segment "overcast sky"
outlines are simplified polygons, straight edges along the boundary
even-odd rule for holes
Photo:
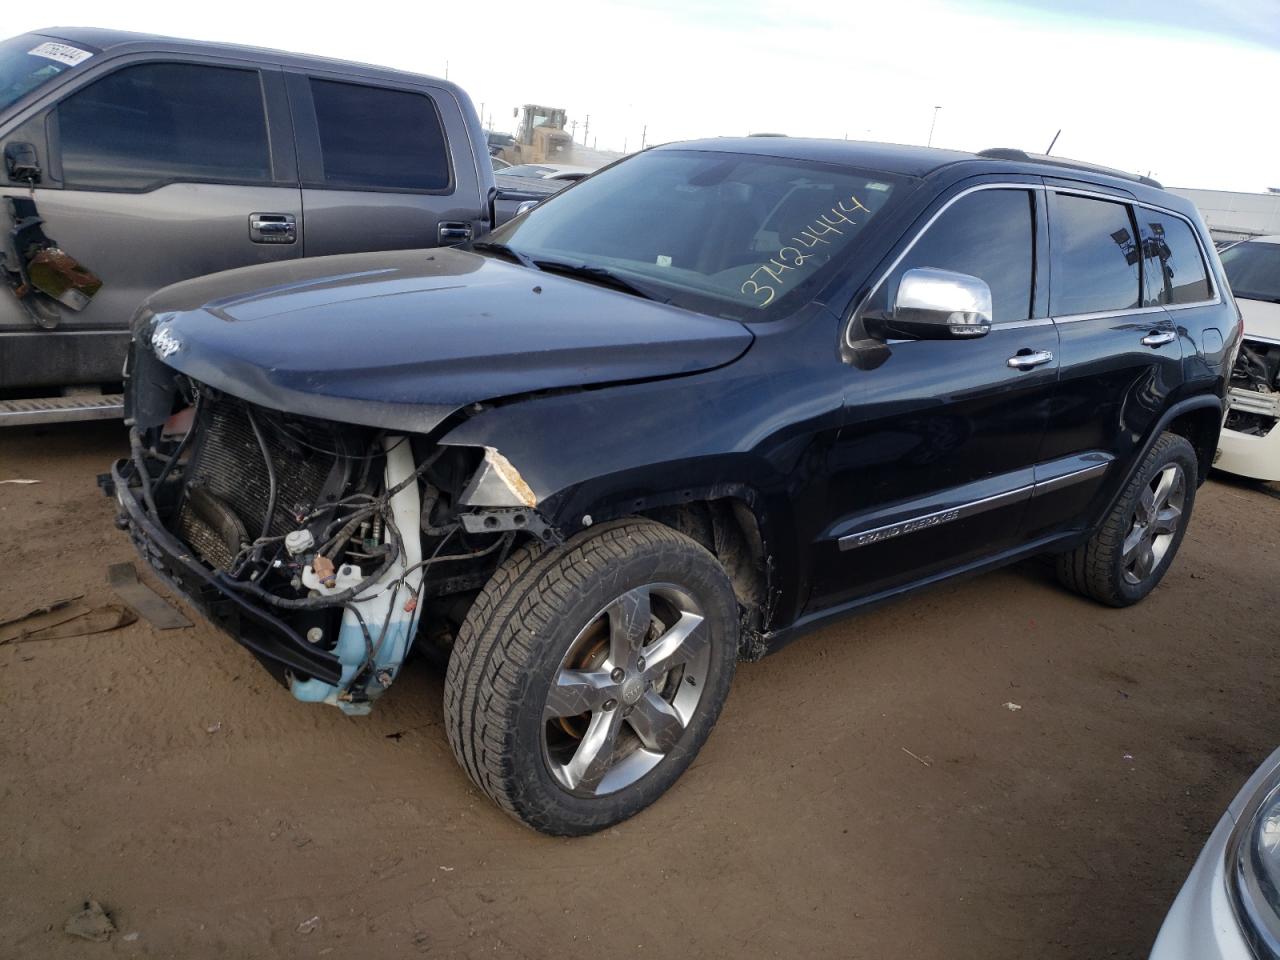
[[[51,14],[64,22],[283,48],[443,75],[462,85],[500,130],[513,130],[512,109],[523,101],[565,107],[581,141],[585,118],[600,149],[637,149],[647,125],[647,142],[761,132],[926,143],[935,106],[939,106],[933,144],[963,150],[1008,145],[1042,153],[1060,127],[1055,153],[1153,175],[1170,185],[1256,191],[1280,184],[1280,0],[901,0],[767,4],[744,0],[643,0],[567,3],[456,2],[301,5],[224,0],[199,6],[165,2],[62,0],[50,14],[30,5],[6,10],[6,28],[13,33],[47,26]]]

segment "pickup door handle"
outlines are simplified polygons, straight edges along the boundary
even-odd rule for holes
[[[293,214],[275,213],[252,213],[249,218],[249,231],[251,240],[256,243],[273,244],[290,244],[296,242],[297,236],[296,220]]]
[[[1158,347],[1172,342],[1177,339],[1177,334],[1172,331],[1153,331],[1142,338],[1141,344],[1151,347]]]
[[[468,242],[473,238],[472,224],[465,222],[452,222],[446,221],[440,223],[438,227],[438,243],[444,246]]]
[[[1030,351],[1019,353],[1007,360],[1008,367],[1019,370],[1029,370],[1053,361],[1053,353],[1049,351]]]

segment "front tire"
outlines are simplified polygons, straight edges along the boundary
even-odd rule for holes
[[[1064,586],[1107,605],[1123,608],[1145,598],[1161,580],[1175,557],[1191,515],[1198,483],[1198,461],[1193,446],[1182,436],[1165,432],[1153,446],[1101,525],[1085,544],[1057,558],[1057,576]]]
[[[715,557],[686,535],[649,520],[627,520],[596,527],[549,551],[531,547],[518,551],[498,570],[472,606],[451,655],[446,679],[445,724],[455,756],[477,785],[506,811],[537,831],[557,835],[584,835],[626,820],[661,796],[691,763],[717,720],[735,670],[738,641],[738,611],[731,584]]]

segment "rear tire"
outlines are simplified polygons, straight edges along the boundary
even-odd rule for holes
[[[1057,558],[1057,577],[1064,586],[1107,605],[1124,608],[1145,598],[1164,576],[1177,553],[1192,512],[1198,481],[1198,460],[1193,446],[1182,436],[1164,432],[1150,450],[1099,528],[1085,544]]]
[[[556,835],[584,835],[631,817],[663,794],[692,762],[715,723],[730,687],[738,648],[738,609],[730,581],[713,555],[686,535],[649,520],[627,520],[598,526],[553,549],[525,548],[513,554],[495,573],[470,610],[450,657],[445,690],[445,725],[455,756],[474,782],[508,813],[538,831]]]

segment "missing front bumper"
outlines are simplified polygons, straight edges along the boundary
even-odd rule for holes
[[[118,511],[117,524],[126,530],[141,555],[158,575],[178,591],[212,623],[261,659],[278,674],[286,670],[299,679],[311,679],[334,685],[342,681],[342,666],[332,654],[309,643],[295,630],[268,611],[250,602],[220,582],[218,575],[195,558],[189,548],[148,515],[129,480],[129,461],[123,460],[113,464],[111,474]]]
[[[1280,394],[1265,394],[1233,387],[1228,395],[1229,407],[1226,421],[1220,435],[1219,446],[1214,463],[1216,468],[1236,475],[1264,481],[1280,481],[1280,427],[1275,426],[1280,419]]]

